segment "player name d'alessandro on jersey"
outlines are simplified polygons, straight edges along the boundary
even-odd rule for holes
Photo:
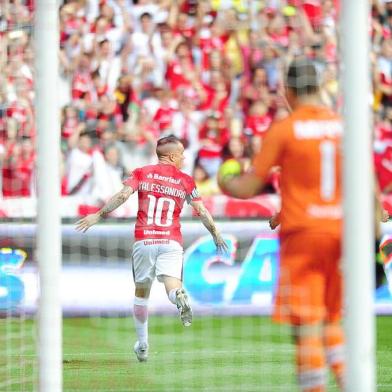
[[[151,183],[143,181],[139,183],[138,191],[154,192],[159,193],[183,199],[187,198],[186,197],[186,192],[183,190],[168,186],[160,184],[155,183]]]

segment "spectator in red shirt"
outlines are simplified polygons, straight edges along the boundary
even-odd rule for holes
[[[175,51],[175,58],[167,64],[166,77],[169,87],[173,91],[177,91],[181,87],[187,87],[191,86],[191,81],[195,72],[195,70],[191,53],[189,46],[185,42],[181,42],[177,47]]]
[[[205,101],[202,106],[202,109],[217,112],[222,115],[224,111],[228,108],[230,95],[229,92],[229,87],[222,74],[214,71],[211,75],[211,80],[207,92],[207,96]]]
[[[17,142],[6,158],[3,168],[3,193],[4,197],[27,197],[31,196],[33,184],[32,183],[34,166],[35,164],[35,154],[33,142],[30,138],[23,138],[21,141]]]
[[[123,119],[120,106],[118,104],[114,99],[110,99],[108,95],[102,95],[98,101],[97,128],[99,128],[99,124],[101,121],[105,121],[109,123],[110,128],[117,130],[122,127],[123,123]],[[99,130],[98,131],[99,134]]]
[[[374,158],[376,174],[381,192],[387,194],[392,192],[392,147],[386,147],[384,151],[375,155]]]
[[[75,105],[80,108],[85,108],[86,103],[91,103],[92,101],[93,84],[91,72],[91,62],[90,55],[84,52],[79,58],[78,65],[75,73],[73,76],[71,90],[72,88],[72,98]]]
[[[341,104],[336,73],[336,32],[338,9],[335,0],[289,0],[285,2],[270,1],[258,5],[259,12],[246,14],[246,2],[239,2],[228,10],[222,1],[215,2],[187,0],[178,2],[141,0],[132,2],[111,0],[100,2],[69,2],[60,8],[62,83],[62,104],[70,104],[63,110],[62,129],[63,144],[69,143],[69,150],[76,146],[70,140],[87,130],[91,135],[97,130],[100,147],[115,143],[121,151],[124,163],[130,168],[136,163],[148,164],[152,158],[151,150],[160,135],[173,132],[184,140],[191,163],[199,151],[206,158],[209,153],[220,159],[222,148],[229,139],[227,128],[234,118],[241,118],[241,126],[233,134],[247,134],[244,142],[257,149],[270,122],[286,116],[289,110],[280,93],[283,67],[294,57],[303,54],[314,59],[320,72],[323,101],[334,108]],[[6,55],[0,57],[0,67],[3,71],[0,83],[0,92],[3,115],[0,119],[0,135],[5,153],[4,161],[11,169],[9,158],[18,152],[21,136],[34,136],[33,87],[33,60],[30,29],[33,15],[25,3],[18,1],[12,3],[5,21],[0,21],[0,45]],[[372,6],[372,31],[375,90],[374,109],[382,113],[391,105],[392,92],[391,39],[392,2],[377,1]],[[380,163],[384,169],[389,160],[389,123],[385,119],[377,125],[377,139],[382,145]],[[219,133],[214,136],[200,125],[211,112],[217,115]],[[175,102],[165,106],[155,96],[159,96],[159,89],[168,91]],[[88,152],[79,159],[88,165],[91,157]],[[214,164],[210,162],[207,167],[214,173]],[[241,83],[239,87],[234,76],[238,76]]]
[[[76,132],[81,132],[82,129],[84,129],[85,125],[84,123],[80,122],[77,109],[70,105],[64,107],[62,111],[61,126],[61,134],[62,138],[66,140],[70,137]]]
[[[387,106],[392,106],[392,38],[386,40],[382,43],[381,54],[377,62],[378,78],[377,82],[378,88],[382,95],[381,100],[382,105]]]
[[[271,42],[282,47],[287,47],[289,43],[289,29],[282,15],[277,13],[270,19],[266,28],[266,32]]]
[[[219,122],[219,113],[211,113],[207,118],[199,133],[200,147],[198,154],[198,160],[200,164],[206,171],[210,177],[215,177],[218,169],[222,161],[222,154],[223,146],[229,141],[229,135],[226,129],[222,129]]]
[[[97,69],[96,71],[95,71],[91,74],[93,85],[93,91],[92,93],[94,97],[94,102],[103,96],[108,94],[108,85],[105,80],[101,75]]]
[[[263,101],[255,101],[250,108],[249,114],[246,118],[245,125],[245,129],[244,131],[246,135],[255,136],[259,136],[263,137],[268,130],[272,122],[272,116],[267,105],[265,105]]]
[[[270,96],[269,92],[267,74],[264,68],[259,66],[254,69],[252,75],[251,80],[245,81],[245,85],[242,89],[241,97],[243,101],[243,106],[245,111],[247,111],[253,102],[260,100],[265,103],[269,104]]]
[[[173,100],[171,91],[167,89],[161,91],[159,95],[160,105],[155,114],[153,118],[154,124],[161,134],[171,128],[172,124],[173,116],[177,109],[177,104],[175,100]]]
[[[387,107],[389,108],[386,108],[379,121],[375,120],[375,141],[378,141],[383,143],[392,147],[392,107]]]

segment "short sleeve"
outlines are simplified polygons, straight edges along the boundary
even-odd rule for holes
[[[282,123],[271,127],[263,140],[262,147],[259,153],[254,157],[253,163],[254,173],[264,181],[265,181],[268,176],[270,171],[273,166],[281,166],[281,161],[282,153],[284,149],[285,141],[287,137],[287,129],[282,126]],[[289,124],[286,125],[290,126]]]
[[[138,188],[140,179],[140,169],[136,169],[123,181],[123,185],[131,187],[135,192]]]
[[[186,179],[185,184],[186,200],[188,204],[192,202],[193,201],[200,201],[201,199],[195,183],[193,179],[193,178],[188,176]]]

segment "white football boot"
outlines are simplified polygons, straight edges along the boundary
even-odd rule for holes
[[[176,291],[176,304],[180,314],[180,317],[182,322],[185,327],[190,326],[192,322],[192,311],[187,294],[183,288],[181,288]]]
[[[147,361],[148,357],[148,344],[144,343],[139,343],[139,341],[137,341],[134,346],[134,351],[136,355],[139,362],[143,362]]]

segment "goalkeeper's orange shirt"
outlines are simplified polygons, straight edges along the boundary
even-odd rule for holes
[[[306,105],[299,107],[287,118],[274,124],[267,133],[263,141],[262,149],[254,160],[254,169],[256,174],[265,180],[272,166],[281,166],[281,194],[282,198],[281,219],[281,235],[299,231],[314,232],[340,235],[342,214],[341,195],[341,149],[342,123],[339,117],[327,107]]]

